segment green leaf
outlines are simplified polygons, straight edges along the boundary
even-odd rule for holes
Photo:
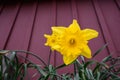
[[[45,78],[47,76],[46,72],[45,72],[39,67],[35,64],[32,65],[39,71],[37,72],[41,73]]]
[[[91,80],[95,80],[91,69],[88,69],[89,73],[91,77],[90,78]]]
[[[0,55],[5,55],[3,54],[9,53],[9,50],[0,50]]]
[[[110,55],[106,57],[101,61],[105,63],[106,62],[108,61],[113,57]]]
[[[27,64],[25,63],[23,67],[24,67],[24,72],[23,77],[25,77],[27,73]]]
[[[24,63],[22,63],[17,66],[17,70],[15,76],[16,79],[19,75],[20,77],[22,73],[23,75],[23,67]]]
[[[98,70],[96,80],[100,80],[100,72]]]
[[[87,68],[85,68],[85,74],[87,79],[92,79],[90,78],[91,76],[89,72],[89,69]]]
[[[62,74],[62,78],[65,80],[73,80],[70,75],[66,74]],[[61,80],[60,76],[59,78],[58,76],[59,80]]]
[[[80,80],[80,77],[78,73],[76,73],[75,77],[74,75],[74,80]]]
[[[6,73],[4,74],[4,79],[3,80],[8,80],[8,73]],[[2,79],[1,80],[2,80]]]
[[[106,48],[108,44],[106,44],[94,53],[93,58]]]
[[[19,64],[19,60],[16,54],[15,57],[16,64]]]
[[[12,51],[14,52],[11,52],[10,59],[12,61],[14,61],[16,53],[17,52]]]
[[[105,80],[110,77],[108,77],[110,74],[111,73],[107,71],[109,70],[104,70],[106,69],[102,70],[101,71],[100,80]]]
[[[33,56],[37,59],[41,61],[44,65],[44,66],[48,66],[47,65],[44,61],[40,56],[34,54],[34,53],[22,50],[14,50],[10,52],[17,52],[15,53],[19,52],[32,55]]]
[[[53,72],[54,70],[53,71],[53,66],[51,65],[49,65],[49,72]]]
[[[67,65],[63,64],[61,65],[56,67],[55,70],[62,68],[66,66]]]
[[[105,67],[107,70],[109,67],[106,63],[100,62],[99,61],[100,66]]]
[[[120,79],[120,77],[113,73],[111,73],[111,77],[113,80]]]
[[[78,59],[77,58],[75,62],[77,66],[79,69],[84,69],[84,64],[85,63],[81,64]]]
[[[84,67],[85,68],[86,68],[90,65],[96,62],[92,60],[90,61],[85,62]]]
[[[49,76],[51,75],[49,74],[48,73],[44,80],[48,80]]]
[[[99,71],[100,66],[101,65],[97,63],[94,69],[93,68],[93,72],[95,75],[98,69]]]
[[[3,77],[2,73],[3,75],[3,65],[2,60],[3,62],[3,56],[0,55],[0,80],[2,80],[2,75]]]
[[[8,66],[10,61],[10,59],[8,57],[4,56],[5,67],[6,66]]]
[[[85,60],[83,56],[80,56],[80,57],[82,61],[82,63],[85,63]]]

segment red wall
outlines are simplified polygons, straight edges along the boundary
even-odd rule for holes
[[[73,19],[77,19],[82,29],[87,28],[91,28],[95,29],[100,32],[99,33],[99,37],[95,39],[91,40],[89,44],[92,50],[92,54],[93,54],[101,47],[106,43],[108,43],[108,47],[98,55],[95,59],[100,60],[111,53],[116,57],[116,56],[120,56],[120,5],[120,0],[58,0],[44,1],[38,0],[40,1],[35,1],[25,2],[25,0],[20,0],[17,2],[14,1],[16,0],[12,0],[15,2],[5,2],[5,0],[0,0],[0,49],[21,50],[27,50],[33,52],[37,55],[43,58],[46,62],[48,61],[49,51],[50,48],[44,46],[45,40],[44,36],[43,38],[44,33],[48,33],[47,34],[51,33],[51,26],[59,25],[64,26],[69,26],[69,24],[71,24]],[[58,65],[63,63],[61,55],[57,53],[51,55],[51,64]],[[35,60],[36,59],[28,55],[23,55],[26,56],[30,59],[40,64],[39,62]],[[60,70],[61,73],[66,71],[64,70]],[[71,68],[73,67],[68,67]]]

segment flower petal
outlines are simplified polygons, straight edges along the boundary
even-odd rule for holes
[[[59,52],[60,50],[60,46],[59,45],[55,45],[51,47],[52,51],[55,50]]]
[[[91,58],[92,56],[91,55],[91,51],[89,47],[87,46],[89,45],[84,45],[82,51],[81,55],[87,57],[87,58]]]
[[[68,30],[73,33],[77,32],[79,30],[80,32],[80,27],[78,23],[77,24],[77,20],[74,19],[72,24],[68,27]]]
[[[90,29],[86,29],[82,30],[82,32],[86,40],[89,40],[97,37],[98,36],[98,32],[96,30]]]
[[[63,60],[66,65],[70,64],[71,63],[75,60],[77,59],[75,58],[79,57],[74,55],[66,56],[63,55]]]
[[[44,34],[45,39],[46,38],[49,38],[51,35]]]
[[[43,45],[48,46],[49,45],[48,41],[50,40],[48,40],[51,36],[51,35],[44,34],[44,37],[47,38],[47,39],[46,43]]]
[[[64,27],[51,27],[51,28],[53,32],[54,33],[58,33],[59,34],[63,33],[66,28]]]

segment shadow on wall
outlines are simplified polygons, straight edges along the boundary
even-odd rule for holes
[[[35,1],[38,2],[44,3],[56,1],[58,2],[62,2],[73,1],[71,0],[0,0],[0,5],[3,4],[11,5],[16,4],[20,2],[28,3],[35,2]],[[83,1],[89,1],[87,0],[80,0]],[[76,1],[77,1],[78,0],[76,0]]]

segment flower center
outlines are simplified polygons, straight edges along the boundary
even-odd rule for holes
[[[70,45],[76,44],[75,43],[75,39],[70,39],[70,42],[69,40]]]
[[[53,43],[55,43],[55,40],[53,39],[50,41]]]

